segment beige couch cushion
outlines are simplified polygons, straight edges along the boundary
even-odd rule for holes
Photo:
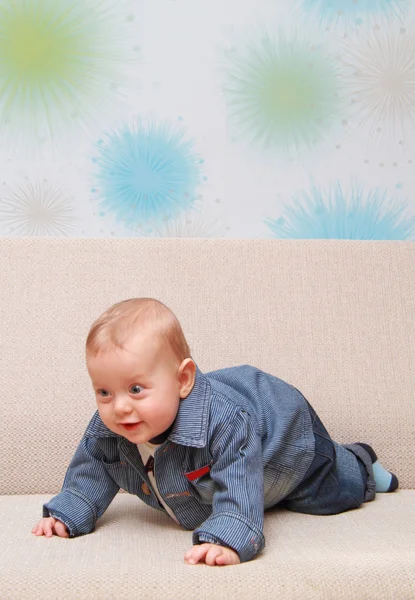
[[[415,596],[415,491],[404,490],[387,495],[379,495],[375,501],[357,510],[333,516],[314,516],[291,513],[280,509],[267,513],[265,521],[266,549],[255,560],[232,567],[211,567],[204,565],[184,565],[183,555],[191,545],[191,533],[183,530],[164,514],[152,510],[128,494],[117,495],[92,534],[71,539],[36,537],[29,533],[41,505],[48,497],[44,495],[0,497],[2,554],[0,596],[2,600],[20,599],[29,600],[69,599],[76,600],[220,600],[287,600],[413,600]]]

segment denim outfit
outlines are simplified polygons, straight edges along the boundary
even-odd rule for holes
[[[355,444],[349,444],[341,445],[333,441],[319,418],[310,404],[306,401],[310,412],[315,440],[315,456],[312,463],[301,484],[279,504],[284,507],[297,512],[319,515],[337,514],[352,509],[360,507],[362,503],[374,500],[376,484],[374,479],[371,459],[367,453],[362,447]]]
[[[252,366],[244,365],[203,374],[197,366],[194,386],[190,394],[180,402],[178,413],[166,439],[155,452],[153,470],[161,496],[184,528],[193,530],[193,544],[211,542],[231,547],[238,552],[241,562],[250,560],[264,548],[263,530],[264,510],[278,504],[292,510],[314,514],[332,514],[359,507],[362,502],[374,499],[375,485],[370,457],[359,445],[338,445],[333,442],[313,409],[301,393],[293,386]],[[120,488],[137,496],[151,507],[166,512],[155,494],[136,445],[105,427],[96,410],[67,469],[61,492],[43,506],[43,517],[52,516],[66,524],[71,538],[94,530],[97,519],[103,514]]]

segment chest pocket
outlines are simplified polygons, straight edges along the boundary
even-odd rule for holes
[[[109,463],[102,461],[108,473],[111,477],[117,484],[121,488],[126,491],[131,492],[130,488],[129,490],[130,484],[128,474],[128,466],[126,461],[120,461]]]
[[[264,509],[269,508],[281,501],[284,497],[290,493],[291,489],[291,483],[293,476],[293,470],[283,465],[273,464],[275,465],[266,465],[264,469]]]

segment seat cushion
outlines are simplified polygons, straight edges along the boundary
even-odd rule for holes
[[[227,600],[230,596],[238,600],[302,599],[359,600],[385,598],[408,600],[415,598],[415,490],[400,490],[392,494],[379,494],[374,502],[365,504],[359,509],[333,516],[314,516],[295,513],[279,508],[267,512],[265,519],[266,548],[255,560],[228,568],[184,564],[183,555],[191,545],[191,532],[183,530],[165,514],[147,507],[131,494],[118,494],[91,534],[72,539],[36,537],[30,530],[41,517],[41,506],[51,495],[0,496],[2,523],[0,534],[1,559],[0,598],[40,600],[50,599],[149,600]]]

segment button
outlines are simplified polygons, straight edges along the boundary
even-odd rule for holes
[[[147,483],[145,482],[144,482],[141,487],[142,490],[145,495],[150,495],[151,493],[151,492]]]

